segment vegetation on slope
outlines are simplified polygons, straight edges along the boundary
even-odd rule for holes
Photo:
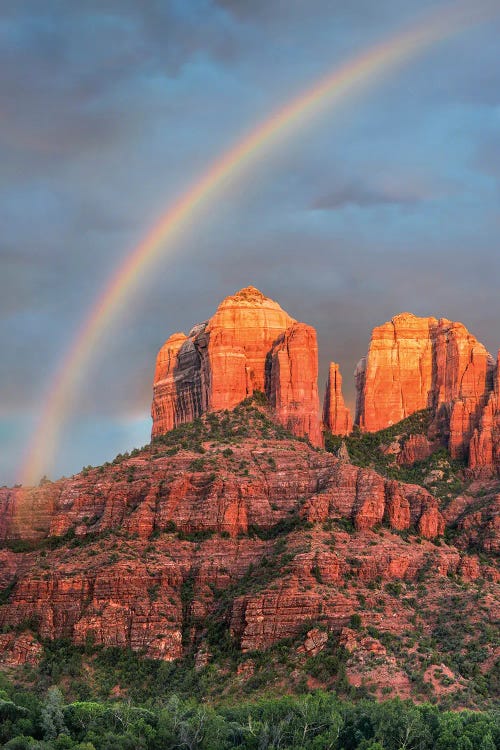
[[[280,749],[285,750],[398,750],[405,748],[417,750],[497,750],[500,746],[500,727],[497,716],[492,712],[481,713],[464,711],[457,713],[442,711],[428,704],[416,705],[409,701],[393,700],[381,703],[363,700],[355,704],[338,699],[334,693],[315,692],[301,697],[263,698],[254,703],[244,702],[213,706],[190,699],[181,699],[167,687],[152,700],[136,704],[118,699],[102,702],[89,699],[67,703],[58,687],[52,687],[42,696],[17,688],[0,678],[0,741],[7,750],[165,750],[177,748],[208,750],[224,750],[237,747],[250,750]]]
[[[348,683],[348,655],[332,632],[324,649],[313,657],[296,653],[305,636],[279,642],[264,652],[242,653],[231,638],[228,624],[232,601],[239,595],[258,591],[288,575],[294,555],[315,549],[335,549],[335,531],[355,532],[348,518],[313,526],[296,516],[265,529],[250,527],[249,536],[273,542],[259,566],[255,566],[226,589],[213,589],[216,610],[205,623],[188,622],[198,630],[197,647],[203,638],[211,654],[208,666],[195,665],[195,648],[178,662],[153,661],[124,649],[78,648],[62,640],[44,644],[42,663],[37,667],[24,666],[15,670],[16,686],[0,681],[0,740],[9,748],[78,748],[82,750],[121,748],[218,747],[279,748],[329,748],[340,750],[438,749],[487,750],[500,746],[497,717],[491,712],[450,714],[444,709],[468,707],[490,709],[499,691],[499,671],[487,658],[499,635],[483,610],[489,595],[484,580],[468,583],[453,575],[433,588],[433,558],[430,552],[428,569],[419,572],[417,581],[371,581],[365,586],[358,580],[356,551],[347,559],[343,583],[334,585],[340,594],[357,590],[360,614],[352,615],[349,625],[361,637],[377,638],[411,682],[411,694],[436,705],[420,705],[394,700],[379,704],[371,702],[374,690],[367,678],[357,689]],[[143,450],[155,457],[191,451],[194,471],[211,469],[209,446],[233,462],[233,447],[249,437],[267,444],[294,437],[270,420],[259,395],[231,411],[207,415],[158,438]],[[375,435],[355,433],[345,440],[352,462],[400,480],[421,483],[437,494],[424,480],[433,469],[445,467],[441,497],[458,493],[462,467],[439,448],[427,460],[411,467],[400,467],[382,450],[387,444],[427,430],[428,416],[425,411]],[[143,549],[123,530],[76,538],[72,529],[61,537],[39,541],[35,547],[42,552],[83,546],[93,556],[112,549],[117,559],[126,540],[129,559],[151,559],[174,533],[187,543],[202,544],[208,533],[188,534],[171,525]],[[365,619],[366,596],[373,594],[373,611],[382,616],[399,608],[406,611],[412,625],[400,634],[376,628]],[[452,670],[460,689],[435,695],[423,676],[431,666],[442,687],[450,688],[448,670]],[[182,596],[186,611],[193,595],[191,576],[183,583]],[[327,436],[327,448],[335,453],[342,440]],[[326,593],[319,571],[316,584],[300,583]],[[422,542],[403,531],[400,535],[407,544]],[[325,627],[324,621],[314,621],[304,629]],[[116,472],[125,474],[134,468],[123,465]],[[0,595],[7,602],[11,592],[9,586]],[[387,529],[376,529],[383,543]],[[127,456],[118,456],[112,464],[120,465]],[[308,694],[316,686],[328,692]],[[33,545],[15,551],[36,549]]]
[[[404,482],[419,484],[426,487],[433,495],[447,501],[462,492],[465,486],[464,474],[465,462],[452,459],[444,446],[437,446],[427,460],[415,462],[412,466],[398,465],[393,454],[386,449],[396,440],[402,449],[411,435],[427,435],[431,420],[431,410],[422,410],[387,428],[373,433],[368,433],[355,429],[349,436],[343,437],[327,433],[325,437],[325,449],[336,454],[343,443],[347,449],[350,460],[353,464],[363,467],[369,467],[386,477]]]

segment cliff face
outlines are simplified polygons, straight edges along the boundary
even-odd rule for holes
[[[317,384],[318,372],[318,350],[315,330],[310,326],[300,323],[293,323],[275,342],[268,358],[268,368],[267,389],[271,406],[273,407],[280,422],[296,436],[308,436],[313,445],[320,445],[322,441],[319,419],[319,400]]]
[[[232,408],[256,391],[264,391],[275,408],[277,419],[299,436],[307,435],[314,444],[321,444],[317,384],[317,351],[316,334],[310,326],[296,323],[280,306],[253,287],[248,287],[224,300],[210,320],[193,328],[189,335],[175,334],[167,340],[158,354],[154,383],[154,392],[152,408],[153,437],[160,435],[179,425],[190,421],[206,412]]]
[[[342,378],[338,364],[332,362],[329,367],[329,371],[324,401],[323,412],[323,421],[325,428],[335,435],[348,435],[352,430],[353,425],[350,410],[346,407],[342,391]]]
[[[494,362],[484,346],[475,339],[462,324],[443,319],[421,318],[404,312],[381,326],[374,329],[367,357],[358,365],[357,376],[358,395],[356,421],[363,430],[373,432],[394,424],[420,410],[430,408],[434,416],[434,427],[445,434],[452,457],[466,457],[475,431],[480,432],[480,422],[493,390]],[[486,425],[496,407],[493,402],[484,416],[486,433],[489,429]]]
[[[152,436],[156,437],[209,411],[232,408],[257,390],[265,392],[278,420],[297,436],[308,436],[313,444],[322,445],[317,386],[318,356],[315,330],[295,321],[277,304],[251,286],[225,299],[209,321],[195,326],[188,335],[177,333],[169,338],[158,354],[154,384]],[[446,443],[452,457],[468,460],[471,472],[487,474],[500,468],[498,368],[484,346],[460,323],[429,317],[424,319],[406,312],[373,330],[369,351],[356,368],[356,423],[362,431],[375,432],[390,426],[423,409],[430,409],[433,416],[429,437],[434,440],[438,434]],[[352,429],[352,420],[342,394],[342,378],[337,364],[331,362],[323,407],[323,427],[334,434],[347,435]],[[421,445],[415,456],[424,450]]]
[[[477,474],[488,474],[492,468],[500,472],[500,352],[499,350],[494,377],[494,386],[481,413],[478,426],[474,430],[470,444],[469,457],[469,467]]]
[[[250,527],[269,528],[294,514],[313,522],[346,518],[358,529],[367,530],[386,521],[391,528],[402,530],[414,527],[427,539],[443,534],[444,527],[436,499],[422,487],[386,480],[371,469],[362,469],[339,460],[329,453],[315,451],[305,443],[274,436],[269,422],[264,419],[264,431],[270,436],[264,440],[238,437],[241,430],[246,434],[249,427],[237,415],[228,429],[235,437],[227,456],[220,454],[220,445],[207,427],[201,443],[192,438],[208,454],[175,448],[166,451],[160,442],[117,464],[92,470],[36,488],[0,488],[0,541],[29,540],[35,542],[48,537],[61,536],[73,530],[77,538],[120,530],[145,540],[154,532],[166,531],[173,525],[183,533],[224,533],[234,538],[248,533]]]
[[[374,329],[366,360],[358,365],[357,375],[358,399],[356,421],[362,429],[370,432],[379,430],[396,423],[415,412],[430,406],[433,371],[431,337],[437,322],[434,318],[419,318],[407,313],[397,316],[387,323]]]

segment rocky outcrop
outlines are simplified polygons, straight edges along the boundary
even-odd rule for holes
[[[24,633],[18,634],[14,632],[7,633],[0,634],[0,664],[6,667],[15,668],[26,664],[35,665],[41,658],[43,651],[42,646],[31,633]]]
[[[412,582],[425,574],[426,569],[432,567],[436,589],[442,588],[448,575],[459,571],[459,566],[464,564],[457,552],[446,547],[438,548],[428,542],[409,546],[396,536],[382,531],[382,537],[370,530],[353,536],[340,531],[328,539],[334,541],[335,552],[327,551],[321,544],[317,534],[313,535],[315,548],[309,552],[299,552],[295,557],[288,573],[259,591],[247,593],[235,599],[231,611],[230,630],[243,652],[264,649],[281,639],[295,637],[307,623],[321,621],[328,631],[341,632],[349,622],[351,615],[359,611],[357,600],[361,586],[366,593],[362,596],[366,601],[362,617],[365,625],[375,621],[375,600],[380,603],[380,593],[371,593],[375,582],[402,581]],[[402,608],[396,617],[393,600],[390,606],[391,615],[381,614],[385,626],[395,630],[396,619],[400,628],[408,615]],[[320,650],[324,640],[316,629],[307,633],[306,643],[298,648],[299,653],[314,649]],[[350,580],[355,581],[352,589],[345,585]]]
[[[429,457],[433,451],[433,445],[425,435],[419,434],[411,434],[402,446],[396,457],[396,462],[402,466],[410,466],[417,462],[423,461]]]
[[[477,341],[462,324],[443,319],[417,317],[409,313],[404,313],[374,329],[367,357],[358,365],[357,374],[358,393],[356,421],[364,431],[377,431],[396,423],[420,410],[431,409],[433,414],[433,431],[444,435],[453,458],[467,457],[470,442],[481,421],[481,416],[488,403],[493,386],[494,362],[484,346]]]
[[[200,364],[200,359],[195,344],[197,328],[194,328],[187,337],[184,333],[175,333],[167,340],[158,353],[154,379],[154,395],[152,407],[153,426],[152,431],[152,437],[167,432],[177,425],[194,420],[202,411],[202,394]]]
[[[343,518],[352,522],[358,530],[367,530],[386,520],[395,529],[417,528],[425,512],[437,510],[437,502],[428,491],[421,487],[384,479],[372,469],[362,469],[339,459],[328,453],[315,451],[303,442],[273,438],[269,432],[269,445],[249,439],[235,443],[225,456],[207,437],[202,443],[203,454],[176,448],[166,452],[154,446],[103,469],[87,469],[78,475],[31,490],[0,490],[0,514],[3,540],[30,540],[74,534],[78,538],[120,530],[143,539],[173,528],[182,533],[225,534],[235,539],[256,527],[269,529],[294,514],[314,523]],[[43,508],[44,514],[38,513],[35,528],[25,525],[26,508]],[[29,506],[20,500],[16,510],[12,505],[10,492],[29,497]],[[389,506],[406,507],[404,523],[401,511],[389,512]],[[439,519],[434,533],[424,536],[436,536],[444,531]],[[6,557],[5,568],[13,566],[12,557]],[[248,432],[247,417],[240,422]]]
[[[6,488],[0,488],[0,539],[38,539],[47,535],[50,531],[51,519],[56,509],[59,499],[59,494],[62,483],[54,483],[48,482],[37,488],[26,488],[22,487]]]
[[[415,412],[428,407],[432,398],[433,358],[431,339],[432,333],[438,321],[433,318],[419,318],[408,313],[404,313],[394,318],[389,322],[374,329],[366,360],[358,365],[357,387],[362,389],[359,395],[356,421],[362,429],[370,432],[377,431],[398,422]]]
[[[323,522],[328,519],[347,518],[351,520],[357,530],[366,530],[374,528],[386,520],[391,527],[400,531],[415,528],[426,538],[434,538],[443,533],[445,524],[436,500],[429,492],[417,485],[403,485],[397,482],[385,479],[371,469],[364,469],[339,461],[333,469],[327,482],[321,487],[321,491],[308,498],[304,504],[301,513],[311,522]]]
[[[466,554],[470,543],[492,553],[500,533],[494,513],[498,498],[492,496],[487,511],[483,497],[445,508],[460,535],[461,551],[437,539],[445,525],[436,499],[424,488],[383,478],[372,469],[357,467],[285,434],[262,407],[245,403],[231,411],[204,415],[200,420],[114,462],[38,488],[0,491],[0,526],[4,540],[0,560],[0,662],[12,669],[21,663],[37,664],[43,639],[68,639],[77,645],[130,648],[149,657],[166,661],[191,656],[197,670],[214,663],[219,670],[218,640],[245,653],[266,648],[286,638],[297,667],[323,649],[329,653],[355,615],[362,620],[362,639],[367,627],[402,638],[420,620],[424,638],[436,627],[432,615],[448,611],[449,598],[457,594],[456,575],[468,580],[470,586],[460,590],[482,622],[484,607],[498,598],[493,568]],[[285,366],[294,361],[292,340],[274,353],[286,350]],[[241,683],[253,673],[251,662],[233,677]],[[297,331],[299,352],[311,333],[306,327]],[[395,656],[377,652],[382,670]],[[375,648],[371,641],[362,641],[368,654]],[[37,528],[28,527],[31,511]],[[484,651],[485,665],[491,652]]]
[[[349,409],[346,407],[342,391],[342,378],[338,364],[332,362],[329,367],[329,371],[324,401],[323,414],[323,421],[325,428],[335,435],[348,435],[352,430],[352,417]]]
[[[194,327],[188,335],[178,333],[169,338],[158,354],[154,383],[154,393],[152,406],[153,438],[208,411],[230,409],[257,391],[265,392],[271,403],[275,405],[277,418],[298,436],[307,435],[315,445],[321,442],[317,388],[317,348],[315,331],[309,326],[297,323],[278,304],[253,287],[248,287],[222,301],[211,320]]]
[[[478,426],[474,430],[470,444],[469,457],[469,466],[476,475],[487,475],[493,471],[500,472],[500,352],[499,350],[494,378],[494,386],[482,411]]]
[[[278,420],[294,435],[302,437],[307,436],[313,445],[321,445],[322,441],[319,419],[319,400],[317,384],[318,353],[316,333],[312,327],[302,323],[293,323],[275,342],[268,358],[268,379],[267,388],[270,404],[275,411]]]

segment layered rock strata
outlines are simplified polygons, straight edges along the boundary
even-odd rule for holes
[[[272,553],[275,541],[269,530],[294,518],[298,529],[306,521],[313,526],[344,519],[362,534],[382,524],[395,530],[417,529],[425,540],[442,534],[444,526],[436,499],[420,487],[387,481],[371,470],[354,467],[296,440],[270,440],[272,447],[264,447],[263,441],[249,437],[222,454],[221,446],[204,440],[205,455],[182,450],[168,456],[153,447],[125,460],[35,489],[0,490],[0,512],[3,543],[24,541],[26,552],[16,553],[7,549],[1,551],[0,589],[11,592],[0,609],[0,627],[13,628],[30,620],[42,638],[68,638],[82,645],[90,636],[96,644],[130,647],[155,658],[172,659],[182,655],[185,619],[203,623],[213,603],[213,590],[226,588]],[[314,563],[299,556],[294,563],[295,573],[283,584],[291,596],[280,600],[281,624],[268,643],[296,630],[308,614],[314,616],[321,597],[313,592],[304,595],[293,590],[294,580]],[[241,606],[245,608],[243,648],[260,647],[262,641],[252,635],[252,612],[273,607],[273,594],[264,599],[251,597],[235,601],[232,622],[241,622]],[[341,580],[348,567],[336,554],[317,558],[325,581]],[[194,592],[189,614],[181,599],[188,581]],[[36,527],[28,528],[25,523],[27,510],[35,510]],[[263,538],[254,538],[255,530],[260,528]],[[45,547],[45,539],[52,539],[51,547]],[[274,614],[264,627],[271,627]]]
[[[268,358],[268,376],[266,386],[271,407],[275,410],[278,420],[293,434],[300,437],[307,436],[314,445],[320,445],[322,441],[319,419],[319,400],[317,384],[318,374],[318,350],[315,330],[311,326],[301,323],[293,323],[275,342]]]
[[[482,450],[479,435],[483,431],[485,446],[495,441],[489,438],[489,424],[494,433],[495,413],[499,410],[494,395],[494,361],[483,345],[461,324],[444,319],[420,318],[409,313],[404,313],[374,329],[367,357],[358,364],[356,376],[358,392],[356,422],[362,430],[374,432],[396,423],[420,410],[431,409],[433,416],[433,430],[444,435],[453,458],[466,458],[469,453],[469,446],[474,435],[474,463]],[[483,414],[485,426],[481,429]]]
[[[470,444],[469,455],[469,467],[477,474],[488,474],[492,469],[500,473],[500,352],[499,350],[494,378],[494,386],[481,413],[478,425],[474,430]]]
[[[296,322],[275,302],[253,287],[248,287],[222,301],[212,319],[194,327],[187,336],[182,333],[173,334],[159,351],[155,372],[152,411],[153,424],[152,437],[158,436],[209,411],[232,408],[256,391],[264,392],[275,407],[277,419],[299,436],[307,436],[316,446],[321,443],[317,381],[318,357],[315,331],[309,326]]]
[[[400,636],[417,614],[414,596],[407,598],[396,592],[425,578],[426,584],[417,606],[456,594],[455,576],[482,580],[483,601],[492,600],[495,570],[465,553],[470,542],[492,552],[500,531],[493,521],[494,499],[486,512],[483,497],[470,507],[468,500],[446,510],[459,535],[462,551],[433,540],[443,532],[444,522],[437,500],[424,488],[385,479],[371,469],[355,467],[286,434],[268,419],[263,409],[244,405],[227,414],[209,415],[130,456],[35,489],[0,489],[0,595],[0,662],[10,665],[39,660],[42,639],[69,638],[73,643],[132,648],[153,658],[172,660],[191,654],[200,668],[212,660],[211,623],[228,630],[235,647],[247,652],[266,648],[283,638],[295,639],[307,628],[305,653],[322,648],[324,637],[311,628],[311,621],[335,639],[358,612],[366,625]],[[422,620],[426,635],[434,624]],[[397,582],[394,596],[386,583]]]

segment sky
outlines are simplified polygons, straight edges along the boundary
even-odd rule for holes
[[[340,362],[348,402],[354,403],[354,366],[367,351],[371,329],[403,311],[459,320],[495,354],[500,344],[500,247],[500,91],[499,16],[440,43],[395,69],[340,105],[328,107],[254,163],[234,185],[196,215],[130,294],[123,311],[110,323],[73,397],[48,474],[55,479],[149,442],[152,381],[156,352],[169,335],[210,317],[223,297],[251,284],[278,301],[293,317],[316,326],[320,350],[320,385],[323,389],[329,360]],[[444,5],[428,0],[136,0],[2,0],[0,16],[0,484],[12,484],[53,379],[78,330],[110,276],[170,204],[187,189],[215,159],[261,121],[342,62]]]

